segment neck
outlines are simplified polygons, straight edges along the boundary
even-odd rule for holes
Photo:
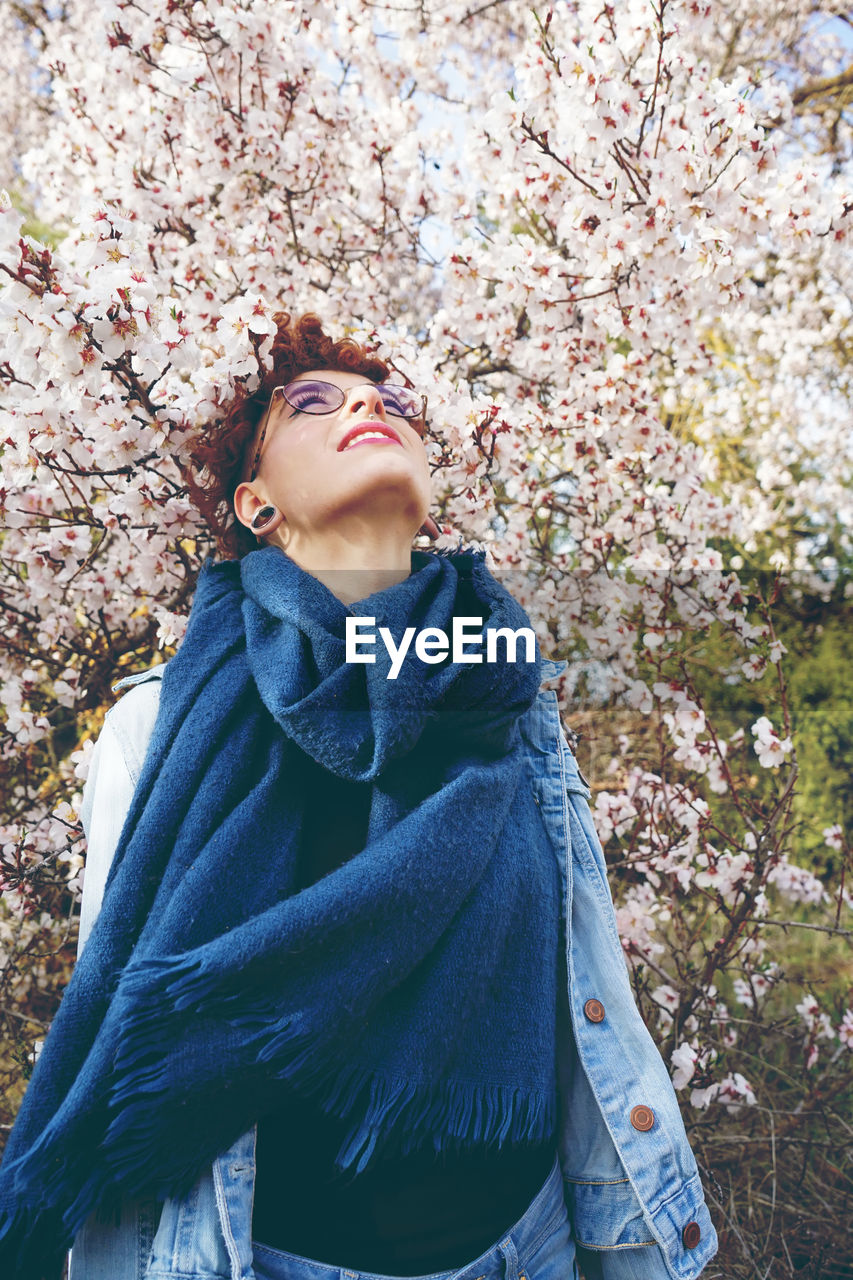
[[[289,540],[279,544],[291,560],[320,581],[346,606],[410,577],[412,529],[406,529],[402,535],[394,529],[380,530],[371,529],[370,534],[356,541],[332,532],[326,532],[321,536],[308,538],[293,529]]]

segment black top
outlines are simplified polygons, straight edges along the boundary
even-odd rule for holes
[[[520,1218],[549,1175],[556,1150],[556,1139],[546,1144],[442,1154],[426,1149],[404,1157],[377,1158],[361,1175],[336,1171],[333,1161],[349,1126],[283,1086],[281,1106],[258,1121],[252,1235],[255,1242],[332,1265],[393,1275],[416,1275],[461,1267],[495,1244]],[[312,884],[365,847],[371,784],[345,781],[306,759],[305,824],[301,849],[299,888]]]

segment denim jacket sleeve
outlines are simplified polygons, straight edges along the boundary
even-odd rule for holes
[[[99,912],[108,873],[139,776],[159,705],[160,676],[165,663],[120,681],[113,688],[132,686],[107,713],[102,730],[96,742],[84,788],[80,816],[87,842],[87,847],[77,951],[79,957]]]
[[[77,949],[79,959],[101,907],[106,880],[137,782],[159,705],[161,667],[120,680],[113,688],[132,686],[108,712],[93,751],[79,815],[87,841],[87,847]],[[160,1208],[151,1200],[126,1199],[122,1204],[120,1220],[105,1222],[92,1215],[78,1232],[68,1256],[68,1280],[141,1280],[153,1240]]]
[[[577,1261],[583,1280],[663,1280],[697,1275],[717,1252],[717,1237],[703,1195],[699,1173],[684,1130],[668,1070],[636,1007],[623,954],[603,851],[592,819],[589,787],[581,776],[566,738],[561,732],[567,804],[572,813],[573,911],[575,937],[586,932],[585,942],[571,950],[576,966],[570,985],[605,993],[608,1009],[623,1028],[622,1047],[631,1046],[625,1060],[633,1062],[645,1096],[653,1101],[660,1133],[659,1150],[642,1161],[633,1138],[641,1144],[648,1139],[619,1124],[625,1105],[614,1105],[606,1098],[605,1079],[620,1079],[621,1063],[610,1061],[604,1040],[596,1054],[597,1036],[589,1036],[590,1025],[575,1011],[575,1026],[586,1047],[584,1067],[577,1055],[566,1053],[560,1056],[561,1090],[571,1116],[584,1115],[586,1123],[567,1126],[564,1177],[577,1250]],[[687,1222],[700,1230],[701,1247],[682,1248],[682,1230]],[[599,939],[598,929],[610,934],[610,945]]]

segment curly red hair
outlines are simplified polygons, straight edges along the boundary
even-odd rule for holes
[[[233,505],[235,491],[242,479],[247,450],[275,387],[289,382],[303,372],[323,368],[357,373],[377,382],[385,379],[393,367],[353,339],[334,340],[323,330],[320,318],[311,312],[292,317],[288,312],[276,312],[272,318],[276,325],[270,368],[262,366],[260,385],[251,393],[239,382],[231,399],[222,404],[223,414],[205,423],[196,436],[190,450],[191,468],[182,468],[189,496],[215,537],[219,554],[227,559],[238,559],[258,547],[257,537],[236,518]],[[202,483],[193,472],[207,472]]]

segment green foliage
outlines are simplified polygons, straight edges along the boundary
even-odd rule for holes
[[[13,206],[24,215],[25,220],[21,229],[23,235],[30,237],[51,249],[56,249],[64,238],[67,233],[45,222],[36,216],[33,206],[26,198],[19,187],[15,186],[8,193]]]
[[[795,728],[795,743],[800,771],[794,811],[809,825],[803,832],[803,849],[812,854],[816,873],[837,874],[837,858],[818,842],[821,827],[839,823],[846,832],[853,830],[853,599],[831,604],[814,622],[793,613],[781,635],[789,649],[787,675]]]
[[[833,877],[840,871],[838,856],[825,846],[822,829],[838,823],[848,835],[853,829],[853,598],[843,594],[849,575],[841,575],[829,601],[796,589],[796,585],[780,586],[775,574],[740,574],[744,582],[770,601],[775,635],[786,647],[782,659],[798,772],[794,806],[797,861],[822,876]],[[686,660],[703,704],[712,715],[716,731],[726,737],[741,727],[747,732],[758,717],[768,715],[781,737],[785,732],[776,667],[769,664],[761,678],[749,679],[732,657],[732,646],[718,625],[692,637]]]

